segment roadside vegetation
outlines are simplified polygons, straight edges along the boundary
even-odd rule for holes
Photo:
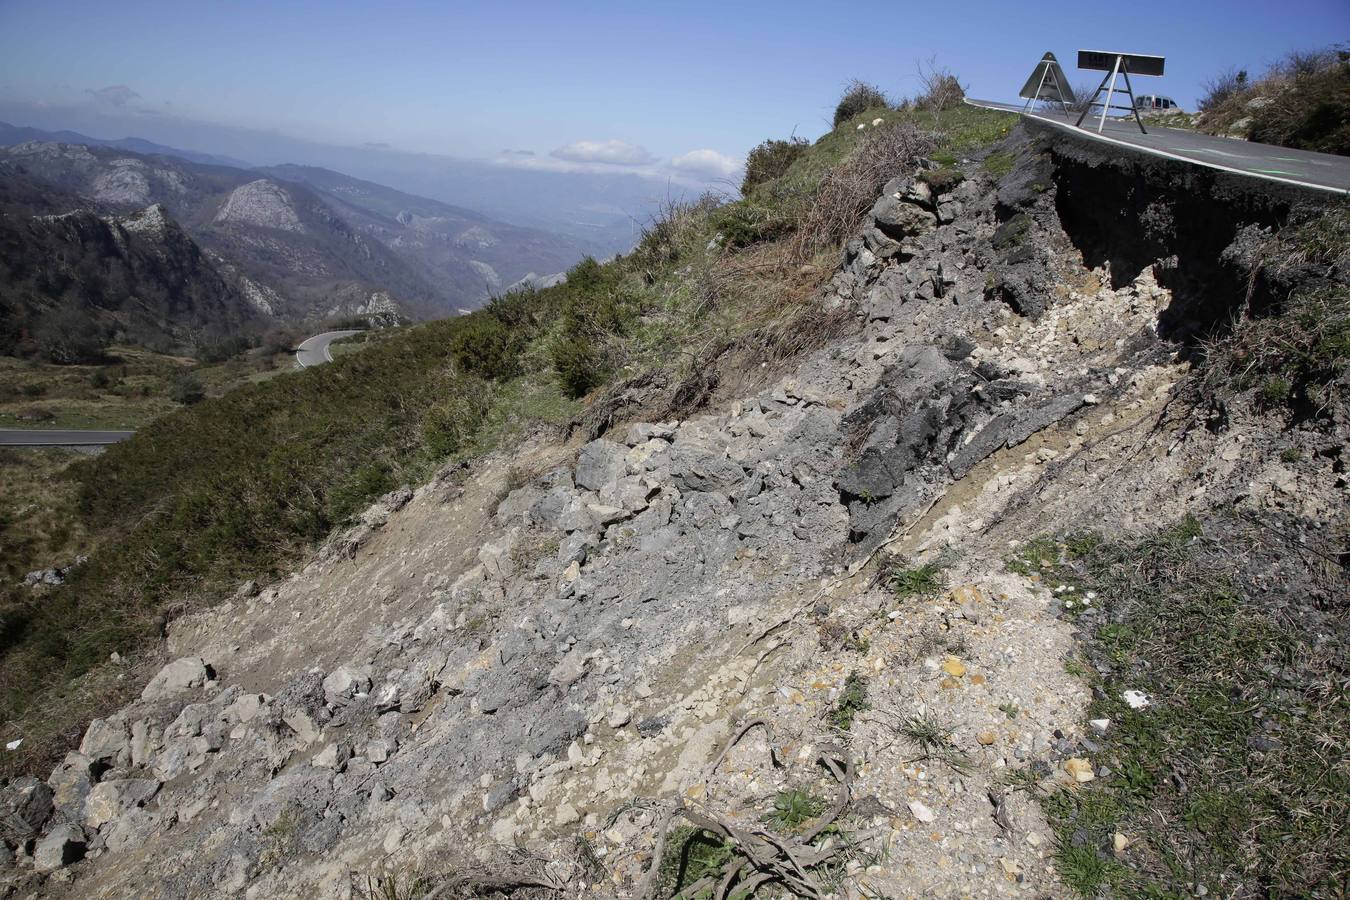
[[[1009,568],[1066,588],[1057,594],[1083,634],[1085,662],[1074,665],[1094,688],[1089,718],[1108,721],[1092,759],[1100,777],[1086,785],[1057,788],[1041,799],[1058,833],[1057,870],[1083,896],[1339,896],[1350,876],[1350,763],[1343,736],[1350,732],[1343,572],[1327,539],[1301,531],[1295,520],[1258,521],[1231,514],[1202,523],[1192,518],[1138,540],[1112,541],[1091,533],[1033,541],[1019,551]],[[1300,560],[1275,582],[1262,575],[1292,556]],[[1126,691],[1140,691],[1147,703],[1129,702]]]
[[[1257,274],[1263,289],[1258,306],[1256,291],[1241,308],[1229,332],[1208,345],[1199,384],[1209,395],[1226,397],[1247,393],[1261,407],[1285,411],[1301,420],[1327,419],[1350,409],[1350,282],[1350,205],[1342,204],[1295,223],[1266,240],[1260,251],[1261,267]],[[1282,287],[1291,280],[1301,286],[1292,290]]]
[[[1343,155],[1350,154],[1350,46],[1342,45],[1319,50],[1294,52],[1277,61],[1256,78],[1245,69],[1230,69],[1207,81],[1195,125],[1206,133],[1239,137],[1274,145]]]
[[[868,105],[814,143],[768,141],[746,198],[729,204],[711,196],[672,202],[630,254],[605,264],[583,260],[559,286],[507,295],[468,316],[364,336],[336,346],[335,363],[310,370],[233,372],[238,387],[220,395],[210,366],[192,370],[206,397],[184,406],[167,396],[187,363],[156,361],[154,373],[125,376],[129,391],[151,382],[159,416],[145,415],[135,438],[69,466],[67,488],[90,558],[61,588],[32,591],[7,584],[0,595],[0,719],[26,743],[0,761],[2,770],[41,769],[92,712],[88,693],[77,686],[115,652],[126,658],[153,644],[168,617],[227,596],[245,579],[278,575],[389,489],[423,480],[445,463],[471,458],[541,428],[598,432],[622,415],[685,415],[721,391],[774,375],[785,361],[820,344],[846,320],[810,302],[834,267],[843,241],[886,181],[938,153],[952,164],[1010,130],[1012,116],[937,102],[872,105]],[[15,570],[69,562],[50,558],[54,548],[31,548],[10,564]]]

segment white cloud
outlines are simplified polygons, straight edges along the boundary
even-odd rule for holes
[[[655,157],[643,147],[619,140],[607,141],[579,141],[554,149],[550,155],[561,160],[584,163],[601,163],[625,166],[640,166],[654,161]]]
[[[675,157],[671,161],[671,167],[677,171],[692,175],[710,177],[729,177],[741,167],[740,161],[711,149],[696,149]]]
[[[117,107],[124,107],[133,101],[141,99],[139,94],[125,85],[114,85],[95,90],[91,89],[85,91],[98,101]]]

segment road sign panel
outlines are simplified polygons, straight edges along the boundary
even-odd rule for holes
[[[1105,51],[1079,50],[1077,68],[1110,72],[1114,70],[1118,59],[1124,62],[1126,72],[1133,75],[1160,76],[1164,74],[1165,58],[1161,56],[1125,53],[1117,51]]]

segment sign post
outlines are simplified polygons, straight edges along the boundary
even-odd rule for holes
[[[1048,101],[1060,103],[1066,110],[1073,97],[1068,81],[1060,65],[1052,52],[1046,52],[1018,94],[1027,100],[1024,111],[1035,101]]]
[[[1124,92],[1130,99],[1129,109],[1133,115],[1142,133],[1147,133],[1139,115],[1129,76],[1132,71],[1136,74],[1157,77],[1163,75],[1165,59],[1160,56],[1133,54],[1111,51],[1095,51],[1079,50],[1077,68],[1103,71],[1107,73],[1083,109],[1075,125],[1079,128],[1093,106],[1099,105],[1103,108],[1097,131],[1102,133],[1109,108],[1123,109],[1127,107],[1111,105],[1117,89],[1117,77],[1124,76]],[[1099,103],[1096,98],[1101,95],[1104,88],[1107,92],[1105,102]]]

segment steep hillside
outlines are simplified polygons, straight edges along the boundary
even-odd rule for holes
[[[39,353],[56,362],[98,362],[105,345],[113,341],[192,353],[257,329],[266,316],[180,227],[161,205],[152,205],[140,212],[119,216],[103,216],[81,210],[59,214],[29,215],[7,211],[0,213],[0,309],[5,313],[0,332],[0,355]]]
[[[472,307],[535,271],[554,273],[566,270],[584,255],[576,244],[547,232],[508,225],[472,211],[408,194],[321,168],[287,165],[261,170],[277,178],[305,184],[324,195],[344,219],[365,234],[374,237],[407,262],[438,290],[438,296],[447,303]]]
[[[1211,171],[1110,156],[1062,135],[1027,133],[993,112],[930,109],[862,110],[736,203],[678,206],[623,260],[574,267],[565,284],[507,298],[469,317],[396,331],[360,354],[171,416],[74,472],[94,549],[61,587],[25,589],[4,607],[5,677],[82,675],[65,691],[5,696],[15,778],[1,792],[14,888],[60,896],[573,896],[660,897],[783,892],[800,896],[1335,896],[1345,879],[1347,679],[1345,446],[1350,420],[1350,222],[1341,206]]]
[[[239,169],[200,165],[164,156],[146,157],[108,148],[58,144],[22,144],[0,151],[0,179],[48,184],[64,195],[80,197],[83,209],[121,211],[159,203],[199,241],[257,285],[248,292],[267,294],[270,315],[286,321],[318,320],[333,315],[359,315],[376,294],[389,312],[424,318],[436,313],[435,293],[428,284],[379,242],[363,236],[339,217],[322,199],[301,185],[276,183]]]

